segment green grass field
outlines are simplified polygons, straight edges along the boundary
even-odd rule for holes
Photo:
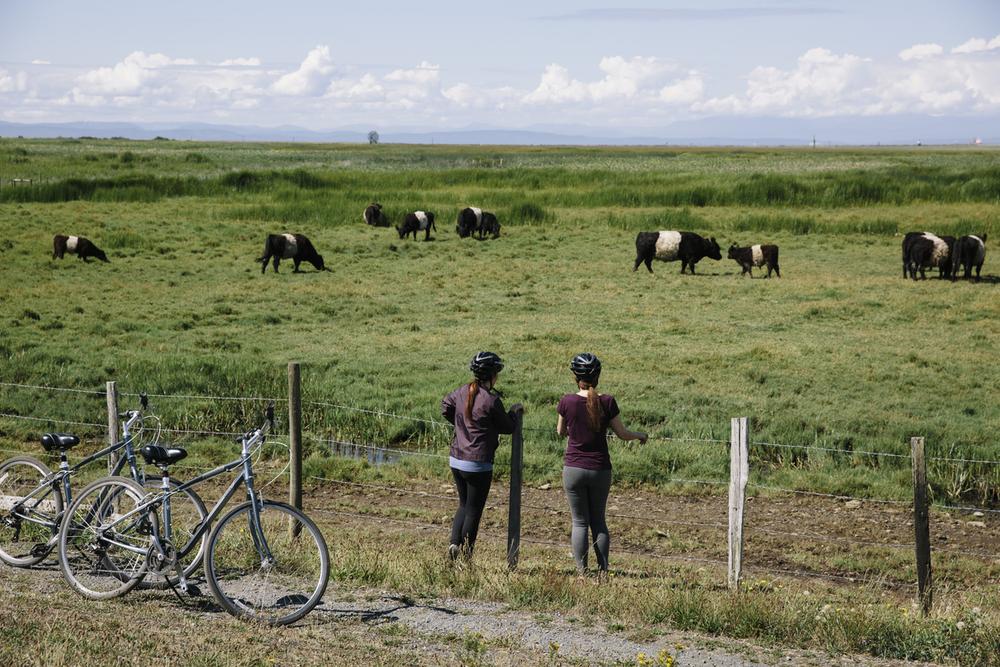
[[[929,456],[997,460],[1000,427],[997,274],[991,243],[1000,231],[1000,152],[989,149],[633,149],[202,144],[167,141],[37,140],[0,140],[0,381],[99,389],[111,378],[124,390],[171,394],[283,396],[287,361],[303,361],[303,398],[435,420],[441,396],[466,378],[467,359],[478,349],[494,349],[508,362],[500,383],[508,401],[526,404],[528,479],[557,476],[562,444],[553,437],[555,403],[572,385],[566,365],[575,352],[592,350],[605,361],[602,389],[617,395],[627,424],[661,437],[727,439],[730,417],[751,416],[751,441],[829,447],[836,452],[756,446],[753,459],[757,480],[821,491],[906,499],[910,476],[908,460],[855,454],[854,450],[905,453],[910,435],[926,436]],[[698,276],[680,276],[678,263],[654,265],[655,273],[631,272],[637,230],[686,229],[716,236],[721,245],[772,242],[781,246],[782,279],[743,280],[734,261],[701,261]],[[986,279],[980,283],[902,280],[901,232],[988,233]],[[727,479],[726,446],[655,439],[646,449],[620,447],[614,456],[620,482],[663,484],[671,477]],[[448,432],[415,422],[308,405],[304,426],[309,433],[444,452]],[[998,465],[931,461],[936,498],[994,503],[1000,496]],[[102,398],[2,388],[0,412],[101,422]],[[243,429],[256,403],[160,399],[156,409],[172,428]],[[260,273],[259,257],[265,233],[305,232],[323,255],[332,273]],[[383,202],[393,219],[418,208],[437,212],[439,229],[432,243],[401,241],[393,230],[365,227],[360,212],[372,199]],[[481,242],[456,237],[453,219],[465,204],[496,211],[503,226],[500,240]],[[49,259],[55,233],[85,235],[109,253],[112,264]],[[33,438],[39,424],[5,419],[1,427],[12,439]],[[10,185],[11,178],[32,178],[32,185]]]
[[[670,493],[691,512],[725,511],[719,488],[675,479],[728,480],[729,418],[751,417],[751,482],[766,486],[906,501],[912,494],[908,437],[925,436],[935,501],[995,507],[1000,500],[1000,396],[998,272],[992,249],[1000,232],[1000,153],[994,149],[774,149],[578,148],[208,144],[168,141],[0,140],[0,382],[95,390],[93,394],[1,387],[0,449],[38,452],[37,435],[55,427],[99,438],[100,428],[21,418],[104,422],[104,382],[114,379],[122,392],[152,392],[154,409],[167,429],[242,431],[259,421],[261,401],[189,398],[195,396],[285,397],[287,362],[301,360],[308,476],[423,490],[411,500],[310,482],[306,506],[362,512],[354,530],[338,530],[345,520],[322,514],[340,586],[385,586],[409,594],[498,600],[514,608],[586,614],[652,635],[667,627],[842,652],[984,665],[997,658],[996,561],[936,552],[937,607],[928,620],[909,616],[909,594],[893,587],[911,581],[912,554],[767,535],[765,529],[783,530],[780,499],[751,503],[749,563],[825,574],[862,573],[875,585],[827,584],[748,578],[741,596],[730,595],[716,572],[663,566],[639,556],[616,555],[615,566],[643,573],[611,581],[612,596],[572,581],[562,548],[528,551],[518,576],[502,574],[502,545],[483,549],[483,569],[457,576],[439,567],[441,535],[414,530],[395,535],[385,517],[439,524],[448,511],[425,498],[449,479],[441,458],[414,456],[381,468],[330,456],[320,437],[446,455],[450,433],[437,425],[439,399],[467,377],[467,361],[478,349],[493,349],[507,361],[500,383],[507,403],[525,404],[525,479],[558,487],[563,443],[554,436],[556,402],[574,387],[566,365],[576,352],[591,350],[603,359],[602,389],[617,395],[626,424],[654,436],[645,447],[612,442],[617,503],[645,497],[656,512]],[[721,245],[772,242],[781,246],[782,279],[744,279],[734,261],[701,261],[697,276],[680,275],[677,262],[631,272],[637,230],[682,229],[715,236]],[[988,233],[982,283],[903,280],[900,253],[902,232]],[[828,523],[802,528],[820,537],[901,541],[913,538],[902,516],[865,503],[867,533],[832,499],[827,505],[786,505]],[[639,521],[614,519],[615,540],[644,552],[658,545],[670,555],[720,558],[720,535],[681,530],[666,537]],[[260,273],[259,257],[266,233],[305,232],[324,256],[332,272]],[[438,230],[432,242],[400,240],[393,230],[366,227],[360,213],[371,200],[382,201],[393,220],[414,208],[437,212]],[[981,551],[995,524],[975,530],[964,515],[935,511],[934,543]],[[496,241],[460,240],[454,232],[454,215],[467,204],[495,211],[504,228]],[[168,432],[163,438],[190,447],[189,465],[204,468],[236,455],[229,439]],[[86,235],[109,254],[111,264],[51,259],[52,235]],[[31,654],[36,629],[7,613],[0,628],[13,657]],[[559,541],[567,521],[553,510],[526,519],[526,535]],[[28,609],[46,596],[20,580],[9,610]],[[68,627],[77,627],[95,607],[66,602],[59,607]],[[284,457],[277,445],[258,473],[270,481]],[[165,624],[192,619],[144,602]],[[497,476],[503,484],[509,453],[501,447]],[[319,640],[300,644],[304,656],[326,648]],[[98,607],[104,620],[121,617],[119,606]],[[100,656],[85,627],[84,655]],[[490,529],[499,530],[502,510],[492,509]],[[228,664],[223,654],[205,664]]]

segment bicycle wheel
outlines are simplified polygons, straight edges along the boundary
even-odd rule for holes
[[[207,516],[208,512],[200,496],[192,489],[177,490],[171,497],[171,523],[172,545],[178,552],[186,546]],[[150,563],[145,576],[141,584],[141,588],[164,589],[179,584],[174,567],[168,564]],[[208,539],[208,531],[205,530],[196,546],[186,555],[181,557],[181,567],[185,578],[190,577],[202,564],[205,549]],[[161,490],[161,481],[154,478],[147,478],[145,485],[147,492],[156,493]],[[163,505],[158,505],[156,509],[158,525],[163,526]],[[169,485],[175,490],[181,484],[172,478]]]
[[[0,560],[12,566],[25,567],[34,565],[44,560],[54,547],[63,508],[63,498],[59,484],[44,485],[43,480],[52,473],[41,461],[29,456],[17,456],[0,463]]]
[[[136,586],[146,574],[151,535],[158,530],[157,514],[153,509],[138,510],[146,494],[142,486],[130,479],[119,477],[109,477],[97,481],[86,487],[68,508],[60,528],[58,541],[61,569],[66,580],[73,589],[89,599],[102,600],[122,595]]]
[[[298,510],[284,503],[263,501],[260,512],[260,532],[254,529],[251,502],[240,504],[222,518],[211,534],[205,557],[205,576],[210,590],[226,611],[238,617],[254,619],[274,625],[286,625],[299,620],[317,605],[326,589],[329,573],[329,556],[324,538],[314,523]],[[296,529],[295,538],[290,535],[290,525]],[[267,550],[271,558],[262,555]]]

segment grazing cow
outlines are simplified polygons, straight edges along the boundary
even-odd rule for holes
[[[955,281],[958,276],[958,271],[960,266],[964,268],[964,278],[970,280],[973,266],[976,270],[976,282],[980,280],[981,269],[985,258],[985,251],[986,233],[980,236],[970,235],[963,236],[955,242],[952,255],[951,280]]]
[[[65,253],[76,254],[78,258],[86,262],[89,257],[95,257],[104,262],[109,262],[105,253],[88,239],[84,237],[77,236],[55,235],[53,241],[53,259],[57,258],[63,259]]]
[[[391,225],[387,217],[383,214],[381,204],[376,202],[369,205],[365,210],[363,214],[363,219],[366,224],[377,227],[387,227]]]
[[[397,226],[396,229],[401,239],[405,238],[412,232],[414,240],[416,240],[418,231],[425,231],[425,241],[430,240],[430,229],[437,230],[434,223],[435,217],[433,212],[416,211],[406,214],[401,225]]]
[[[752,279],[752,267],[767,266],[767,278],[771,277],[772,269],[780,279],[780,272],[778,261],[779,250],[777,245],[756,245],[741,248],[734,244],[728,249],[728,258],[736,261],[742,268],[741,276],[749,274]]]
[[[938,268],[941,280],[950,276],[952,263],[951,258],[952,248],[955,243],[955,238],[951,236],[939,237],[929,232],[916,233],[912,232],[906,235],[903,242],[904,258],[904,268],[908,269],[911,278],[916,281],[916,274],[919,269],[921,279],[925,279],[925,268]]]
[[[714,237],[706,239],[692,232],[666,231],[657,232],[640,232],[636,238],[636,256],[633,271],[636,271],[641,263],[645,263],[648,270],[652,274],[652,260],[672,261],[681,260],[681,274],[689,266],[693,275],[695,271],[695,264],[703,258],[708,257],[716,261],[721,260],[721,250]]]
[[[265,242],[263,255],[255,261],[262,262],[262,274],[265,273],[268,262],[273,259],[273,272],[278,273],[279,264],[281,259],[292,259],[294,264],[294,272],[298,274],[300,263],[304,261],[313,264],[318,271],[331,270],[326,267],[322,256],[318,254],[310,240],[304,234],[269,234]]]
[[[499,237],[500,231],[500,224],[493,213],[483,211],[481,215],[481,220],[477,229],[478,237],[480,240],[488,235],[495,239]]]
[[[461,210],[457,220],[456,231],[460,238],[464,238],[468,237],[479,230],[482,224],[483,218],[483,213],[482,209],[473,207],[468,207]]]

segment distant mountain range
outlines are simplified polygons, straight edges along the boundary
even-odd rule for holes
[[[674,122],[658,128],[610,128],[575,126],[537,126],[519,129],[473,127],[442,131],[419,128],[378,128],[381,143],[500,145],[666,145],[806,146],[815,141],[817,145],[872,145],[969,144],[978,140],[984,144],[1000,144],[1000,116],[959,117],[949,116],[900,115],[896,116],[805,118],[747,117],[720,117]],[[67,123],[13,123],[0,121],[0,136],[41,138],[76,137],[151,139],[158,137],[179,140],[248,142],[367,142],[368,129],[354,128],[320,131],[291,126],[266,127],[188,123],[71,122]]]

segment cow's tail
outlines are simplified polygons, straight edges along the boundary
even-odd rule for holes
[[[254,261],[261,262],[266,261],[269,257],[269,253],[271,242],[270,236],[266,238],[265,243],[263,250],[262,255]]]

